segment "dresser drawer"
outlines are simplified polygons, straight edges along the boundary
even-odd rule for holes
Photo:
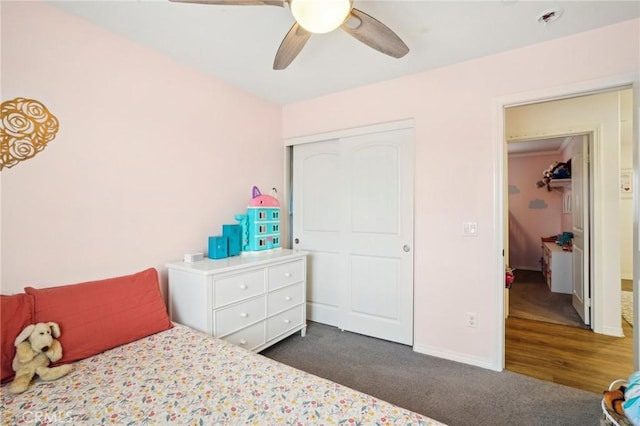
[[[287,331],[303,323],[303,305],[298,306],[267,319],[267,341],[274,338]]]
[[[244,348],[248,350],[252,350],[257,347],[265,343],[264,323],[262,322],[238,331],[228,336],[224,337],[224,340],[233,344]]]
[[[251,324],[264,319],[266,317],[265,296],[261,296],[256,298],[214,311],[214,328],[216,337],[223,337],[227,334]]]
[[[302,303],[303,301],[303,283],[299,283],[294,285],[288,286],[274,291],[268,294],[267,314],[270,315],[280,312]]]
[[[268,268],[268,289],[272,290],[304,280],[304,263],[302,259],[290,262]]]
[[[265,289],[264,276],[264,270],[258,270],[226,276],[214,280],[213,286],[214,300],[214,308],[216,308],[241,300],[264,293]]]

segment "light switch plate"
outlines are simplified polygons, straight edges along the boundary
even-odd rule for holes
[[[463,222],[463,235],[466,236],[471,236],[476,237],[478,233],[477,224],[477,222]]]

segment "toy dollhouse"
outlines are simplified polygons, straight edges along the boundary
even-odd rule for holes
[[[240,223],[241,245],[241,251],[245,252],[252,251],[258,251],[274,249],[281,247],[280,238],[280,207],[278,199],[273,195],[263,195],[258,188],[254,186],[252,193],[252,198],[249,204],[245,215],[236,215],[235,218]]]
[[[208,257],[212,259],[221,259],[247,252],[253,252],[281,248],[280,237],[280,207],[279,202],[275,195],[275,187],[272,195],[263,195],[258,188],[253,186],[252,197],[245,214],[234,215],[239,224],[230,224],[222,226],[223,234],[216,236],[210,236],[208,240]]]

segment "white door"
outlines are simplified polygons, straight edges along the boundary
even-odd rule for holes
[[[589,193],[588,136],[583,136],[581,141],[577,141],[574,146],[571,162],[572,195],[573,243],[573,251],[572,255],[573,267],[572,305],[586,325],[591,325],[590,296],[589,227]]]
[[[293,229],[294,247],[310,251],[310,269],[308,299],[308,313],[311,320],[338,326],[342,329],[405,344],[413,344],[413,133],[410,128],[356,136],[333,141],[294,146],[293,198]]]
[[[293,237],[294,248],[302,249],[310,253],[307,259],[307,315],[310,320],[334,326],[339,326],[339,296],[344,276],[341,255],[340,238],[343,210],[342,205],[339,146],[339,141],[333,141],[311,143],[294,146],[293,157]]]

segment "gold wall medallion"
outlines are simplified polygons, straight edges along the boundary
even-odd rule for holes
[[[57,118],[39,101],[31,99],[17,98],[3,102],[0,106],[0,170],[12,167],[20,162],[31,158],[44,149],[49,142],[55,138],[59,125]]]

